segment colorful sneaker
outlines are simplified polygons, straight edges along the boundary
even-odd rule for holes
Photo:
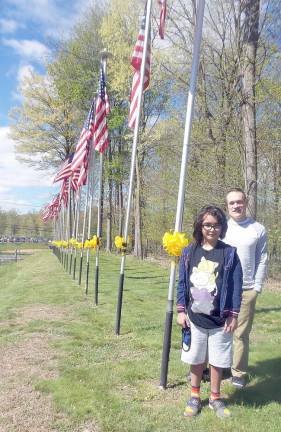
[[[195,397],[191,397],[189,401],[187,402],[186,407],[184,412],[184,416],[189,417],[193,417],[197,415],[198,415],[201,410],[201,402],[200,398]]]
[[[246,386],[246,382],[245,378],[241,377],[239,377],[233,376],[231,380],[232,385],[236,387],[241,389],[245,387]]]
[[[227,409],[224,403],[221,399],[217,399],[213,400],[209,399],[209,405],[210,409],[214,410],[216,414],[219,418],[227,418],[231,416],[231,414],[228,408]]]

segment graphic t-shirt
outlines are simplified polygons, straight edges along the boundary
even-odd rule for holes
[[[201,246],[197,245],[194,250],[190,260],[190,299],[188,309],[188,314],[189,318],[194,324],[203,328],[209,329],[223,326],[225,322],[225,318],[220,318],[220,297],[223,273],[224,253],[223,243],[218,242],[213,250],[204,250]]]

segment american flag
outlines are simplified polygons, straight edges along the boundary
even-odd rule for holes
[[[161,7],[160,14],[160,15],[159,34],[162,40],[163,38],[164,40],[165,27],[165,23],[167,11],[167,0],[158,0],[159,6]]]
[[[74,154],[75,153],[71,153],[71,154],[68,158],[63,164],[61,168],[54,178],[53,183],[63,180],[68,179],[73,173],[71,169],[72,162]]]
[[[63,202],[64,207],[67,207],[68,203],[69,187],[69,181],[70,180],[66,179],[62,182],[61,189],[59,194],[59,198],[60,206]]]
[[[41,213],[42,220],[45,222],[46,222],[51,219],[56,217],[58,214],[60,207],[60,195],[59,193],[55,195],[53,199],[49,205],[45,206]]]
[[[100,73],[100,78],[99,85],[98,96],[96,104],[96,108],[94,124],[94,135],[93,142],[95,150],[103,153],[109,144],[109,140],[106,115],[109,113],[109,102],[107,93],[103,66],[101,64]]]
[[[89,112],[80,135],[79,139],[74,155],[71,166],[71,171],[74,172],[78,170],[81,165],[84,165],[86,159],[87,159],[89,151],[89,142],[93,135],[93,121],[94,115],[95,101],[93,101]]]
[[[130,98],[130,108],[128,124],[129,128],[134,128],[136,119],[138,100],[141,91],[140,86],[140,73],[142,60],[143,56],[145,37],[145,24],[146,20],[145,15],[142,20],[141,26],[133,53],[131,63],[134,69],[134,73],[131,93]],[[145,62],[145,70],[144,75],[143,92],[148,88],[150,79],[151,48],[151,40],[150,29],[149,31],[149,36],[147,48],[147,52]]]

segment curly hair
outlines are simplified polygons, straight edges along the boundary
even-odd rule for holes
[[[216,218],[218,222],[221,226],[221,232],[219,237],[222,239],[224,238],[227,230],[227,220],[224,211],[218,207],[214,205],[207,205],[202,208],[199,212],[194,222],[193,229],[194,227],[193,236],[194,239],[197,244],[201,244],[203,239],[202,229],[202,225],[205,215],[211,215]]]

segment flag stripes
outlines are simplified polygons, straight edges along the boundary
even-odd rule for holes
[[[129,128],[134,128],[136,119],[137,112],[138,100],[141,91],[140,84],[140,73],[143,56],[145,37],[145,17],[144,15],[142,22],[135,47],[133,53],[131,63],[134,69],[134,73],[131,93],[130,98],[130,107],[128,125]],[[151,51],[151,40],[150,29],[148,38],[149,37],[146,57],[145,62],[145,70],[144,75],[143,92],[148,88],[150,80]]]
[[[167,0],[158,0],[159,6],[161,7],[160,12],[160,16],[159,33],[161,39],[164,39],[165,28],[165,24],[167,12]]]
[[[100,72],[100,76],[98,96],[96,104],[95,118],[94,123],[93,143],[95,150],[103,153],[109,144],[109,139],[107,125],[107,120],[106,116],[109,112],[109,102],[107,94],[106,87],[104,72],[103,66],[101,64]]]

